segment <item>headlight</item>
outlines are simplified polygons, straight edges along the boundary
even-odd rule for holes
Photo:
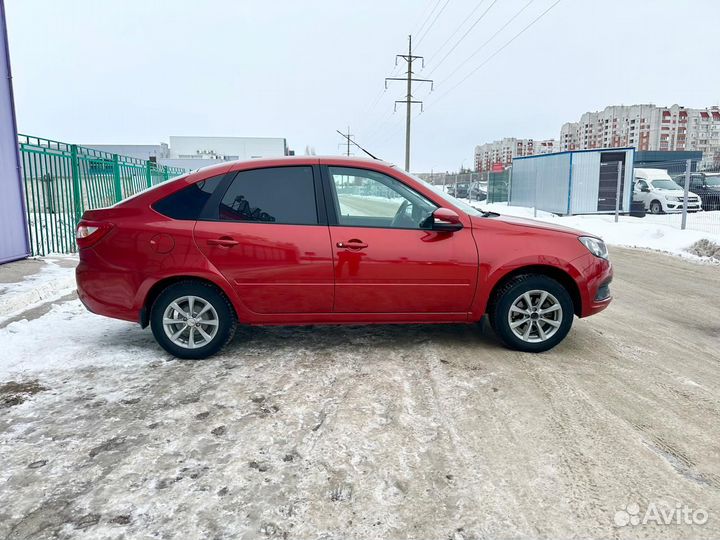
[[[673,196],[666,196],[666,198],[668,201],[677,202],[681,200],[679,197]]]
[[[583,237],[578,237],[579,241],[594,255],[599,258],[608,259],[608,251],[606,246],[604,242],[599,239],[594,237],[582,236]]]

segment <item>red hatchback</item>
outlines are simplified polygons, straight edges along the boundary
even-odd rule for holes
[[[261,325],[476,322],[486,313],[496,333],[508,347],[537,353],[552,348],[567,335],[575,315],[583,317],[599,312],[609,305],[612,270],[603,241],[572,229],[480,211],[381,161],[352,158],[296,157],[233,162],[209,167],[147,190],[112,207],[85,212],[76,234],[81,257],[76,276],[80,300],[94,313],[151,326],[155,338],[169,353],[182,358],[202,358],[215,353],[231,340],[237,324]]]

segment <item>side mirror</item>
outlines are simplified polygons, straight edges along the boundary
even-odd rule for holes
[[[460,220],[460,216],[454,211],[447,208],[437,208],[431,216],[432,221],[430,229],[440,231],[452,232],[461,230],[464,227]]]

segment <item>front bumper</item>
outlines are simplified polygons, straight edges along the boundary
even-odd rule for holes
[[[612,263],[608,260],[600,258],[589,253],[573,261],[573,263],[579,271],[582,278],[578,283],[582,304],[579,317],[587,317],[596,314],[607,308],[613,298],[610,292],[609,286],[613,278],[613,268]]]

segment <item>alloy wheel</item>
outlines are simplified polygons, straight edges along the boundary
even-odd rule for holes
[[[196,349],[204,346],[211,342],[218,331],[219,320],[217,312],[211,303],[197,296],[188,295],[180,297],[169,303],[163,314],[163,329],[168,338],[177,346],[187,349]]]
[[[556,297],[544,290],[531,290],[520,295],[512,304],[508,313],[508,320],[509,326],[514,335],[523,341],[531,343],[538,343],[546,341],[555,335],[562,323],[563,311],[560,303]]]

